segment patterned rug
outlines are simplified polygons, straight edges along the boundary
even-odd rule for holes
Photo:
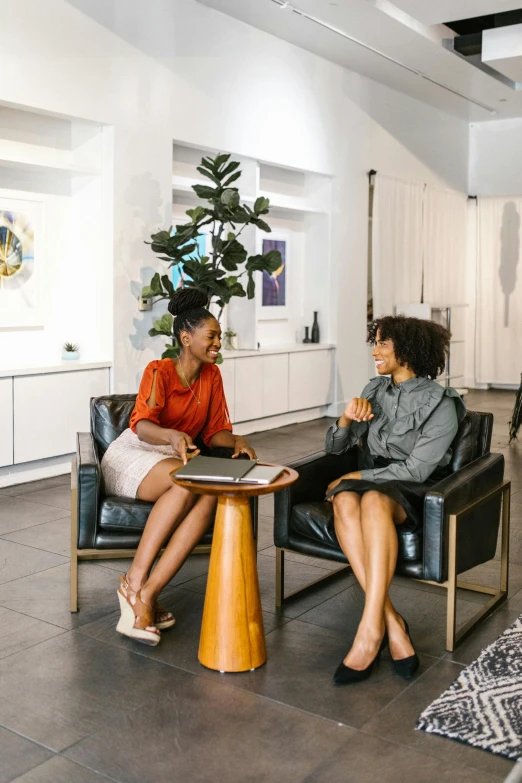
[[[465,669],[454,683],[422,713],[418,720],[416,728],[456,740],[514,760],[522,759],[522,615],[492,644],[482,652],[478,659]]]

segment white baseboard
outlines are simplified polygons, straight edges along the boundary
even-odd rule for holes
[[[62,456],[0,468],[0,488],[3,488],[47,478],[68,474],[71,470],[71,460],[73,455],[64,455]]]

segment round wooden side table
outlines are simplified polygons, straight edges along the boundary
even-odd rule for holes
[[[198,659],[205,667],[222,672],[240,672],[252,670],[261,666],[266,662],[266,650],[257,569],[257,563],[249,501],[250,496],[274,493],[297,481],[298,474],[295,470],[285,467],[284,472],[272,483],[265,485],[208,482],[183,480],[172,473],[171,478],[177,484],[197,494],[217,495],[218,499],[201,631]]]

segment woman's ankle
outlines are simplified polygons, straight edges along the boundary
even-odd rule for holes
[[[126,575],[126,579],[127,583],[132,591],[136,592],[141,589],[146,582],[147,578],[145,574],[140,574],[131,567]]]

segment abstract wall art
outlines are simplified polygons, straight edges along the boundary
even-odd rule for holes
[[[263,255],[275,249],[281,253],[282,261],[282,265],[276,271],[271,274],[263,270],[262,307],[285,307],[287,303],[286,300],[286,241],[273,239],[263,239],[262,246]]]
[[[42,327],[41,289],[40,283],[42,259],[39,252],[42,227],[42,202],[0,197],[0,329],[15,329]]]

